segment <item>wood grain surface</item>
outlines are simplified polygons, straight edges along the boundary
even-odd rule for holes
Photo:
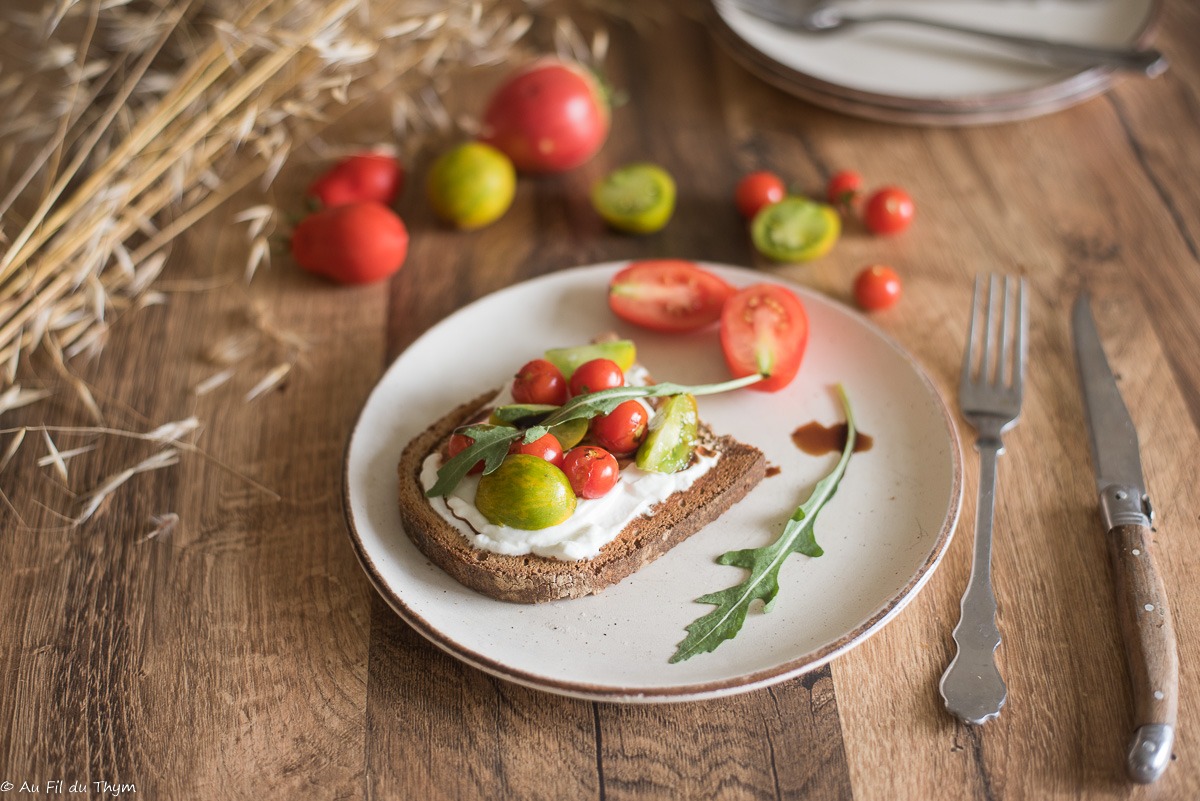
[[[139,798],[695,799],[985,799],[1200,799],[1200,633],[1198,439],[1200,388],[1200,6],[1169,0],[1157,42],[1173,65],[1159,80],[1125,80],[1104,97],[1035,121],[966,129],[911,128],[859,120],[807,105],[755,79],[724,52],[696,16],[664,10],[660,23],[637,28],[613,19],[607,77],[630,94],[599,157],[569,175],[521,179],[513,209],[494,226],[463,234],[436,225],[420,195],[429,156],[414,163],[400,209],[413,234],[407,266],[386,285],[339,289],[298,273],[281,248],[272,267],[246,287],[240,280],[246,238],[230,217],[262,197],[250,190],[202,222],[176,247],[162,281],[171,302],[120,319],[101,360],[77,366],[114,427],[141,430],[194,413],[206,426],[198,441],[208,455],[132,479],[87,525],[73,530],[62,521],[76,494],[153,452],[143,443],[106,437],[95,452],[71,461],[70,488],[36,462],[46,448],[31,438],[0,477],[0,799],[44,798],[52,780],[85,785],[84,797],[111,797],[91,783],[134,784]],[[874,637],[810,675],[729,699],[660,706],[622,706],[566,699],[502,682],[454,660],[407,628],[373,592],[348,543],[339,496],[344,445],[362,403],[387,364],[429,327],[469,301],[526,278],[597,261],[670,255],[754,266],[849,302],[853,276],[865,263],[891,263],[905,278],[904,302],[873,320],[914,354],[952,401],[976,272],[1023,274],[1031,287],[1032,328],[1025,408],[1000,465],[993,569],[1008,703],[998,720],[973,729],[946,715],[937,693],[970,564],[970,523],[963,523],[942,564],[918,598]],[[1172,763],[1157,785],[1129,785],[1122,764],[1135,709],[1093,481],[1067,318],[1079,288],[1089,288],[1101,334],[1141,438],[1147,483],[1159,516],[1150,536],[1180,644],[1179,726]],[[805,266],[772,266],[757,259],[730,199],[737,177],[752,169],[776,169],[800,190],[817,194],[833,170],[847,167],[908,189],[918,202],[918,221],[904,236],[879,240],[851,222],[831,255]],[[658,161],[679,180],[679,211],[663,233],[640,238],[609,233],[590,209],[586,190],[605,171],[632,160]],[[266,344],[227,386],[197,399],[192,387],[215,371],[204,353],[228,331],[250,330],[248,310],[311,343],[283,385],[250,403],[242,397],[277,361]],[[3,415],[0,428],[90,423],[71,391],[62,388],[49,400]],[[300,192],[318,164],[298,158],[283,173],[272,199],[299,214]],[[386,136],[387,122],[368,115],[336,125],[330,138],[359,143]],[[452,94],[463,111],[476,108],[503,72],[487,71]],[[962,522],[973,520],[978,466],[968,445]],[[50,367],[31,364],[21,378],[27,386],[60,386]],[[175,530],[149,539],[153,515],[178,514]],[[548,26],[532,40],[550,48]],[[59,447],[87,444],[63,433]]]

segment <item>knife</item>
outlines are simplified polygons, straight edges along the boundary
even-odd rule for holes
[[[1086,410],[1102,520],[1107,534],[1108,550],[1115,576],[1118,614],[1133,686],[1135,728],[1126,761],[1128,775],[1134,782],[1151,783],[1161,776],[1170,761],[1177,717],[1178,695],[1178,659],[1174,632],[1164,586],[1152,558],[1150,524],[1154,514],[1144,485],[1137,434],[1103,350],[1086,293],[1081,293],[1075,302],[1072,317],[1076,354]]]

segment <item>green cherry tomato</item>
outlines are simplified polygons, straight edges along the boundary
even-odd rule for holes
[[[647,436],[637,451],[636,464],[640,469],[662,473],[673,473],[683,469],[690,464],[698,435],[699,418],[695,398],[688,393],[668,397],[649,425]]]
[[[783,262],[796,262],[813,260],[828,253],[838,239],[841,229],[840,218],[833,208],[825,204],[798,197],[790,197],[764,207],[754,217],[751,227],[751,236],[756,249],[765,256],[773,260]]]
[[[470,142],[458,146],[439,157],[433,165],[427,180],[427,196],[437,216],[461,229],[473,229],[485,226],[500,218],[511,205],[515,194],[516,178],[514,166],[507,156],[495,148],[479,142]]]
[[[538,456],[520,453],[507,456],[497,470],[480,477],[475,499],[475,506],[489,521],[497,525],[527,530],[541,529],[564,522],[574,511],[577,503],[575,493],[568,478],[559,467]]]
[[[665,226],[671,217],[675,208],[676,188],[673,178],[666,171],[654,164],[636,163],[619,168],[596,184],[592,192],[593,206],[602,218],[614,229],[630,233],[645,234],[657,232]]]

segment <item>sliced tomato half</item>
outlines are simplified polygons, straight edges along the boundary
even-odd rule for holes
[[[662,332],[684,332],[696,330],[716,322],[720,317],[724,302],[737,291],[721,278],[686,260],[661,259],[634,262],[614,275],[609,285],[608,300],[611,309],[620,318],[640,326]]]
[[[771,284],[756,284],[739,291],[726,302],[721,317],[720,337],[725,359],[735,378],[760,373],[768,378],[748,388],[772,393],[786,387],[798,373],[808,341],[808,319],[803,305],[793,292],[782,286]]]

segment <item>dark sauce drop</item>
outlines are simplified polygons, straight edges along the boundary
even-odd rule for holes
[[[790,437],[796,446],[806,453],[817,456],[833,452],[840,452],[845,446],[849,428],[846,423],[838,423],[828,427],[813,421],[794,430]],[[857,453],[869,450],[873,444],[873,437],[858,430],[853,451]]]
[[[781,468],[775,465],[771,465],[766,468],[765,477],[772,477],[778,475],[782,472]]]

